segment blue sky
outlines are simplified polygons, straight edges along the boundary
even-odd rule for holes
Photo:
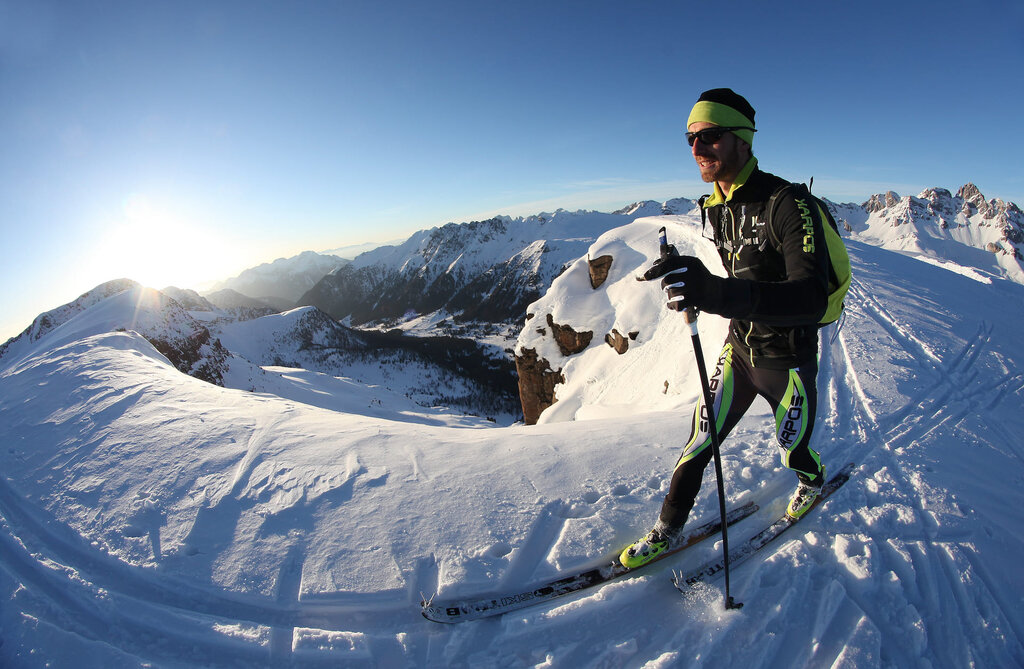
[[[987,195],[1024,204],[1024,172],[1020,169],[1024,9],[1012,2],[733,2],[725,12],[713,3],[568,1],[391,1],[201,2],[0,0],[0,224],[2,231],[0,341],[19,333],[36,316],[109,279],[126,276],[157,287],[172,284],[187,287],[306,250],[404,237],[419,229],[497,214],[523,215],[560,208],[613,210],[635,200],[699,196],[704,190],[682,136],[686,116],[701,90],[728,85],[748,98],[757,111],[756,153],[764,169],[797,181],[813,178],[817,195],[858,203],[885,189],[912,196],[928,186],[956,189],[971,180]]]

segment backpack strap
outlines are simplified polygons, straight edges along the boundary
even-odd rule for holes
[[[706,211],[704,206],[706,202],[711,196],[710,194],[706,194],[699,197],[697,203],[700,209],[702,222],[702,229],[701,233],[704,237],[706,227],[707,217]]]
[[[717,233],[717,228],[713,228],[713,235],[710,239],[715,243],[716,247],[730,254],[736,253],[746,245],[763,246],[766,242],[759,237],[744,237],[736,240],[730,241],[720,237]],[[704,205],[711,195],[703,195],[697,200],[701,210],[702,226],[702,236],[707,238],[706,233],[707,214]],[[747,205],[743,205],[744,209]]]
[[[767,210],[768,214],[767,229],[769,237],[774,248],[781,252],[781,241],[775,233],[772,222],[773,213],[780,197],[788,192],[792,192],[795,197],[806,196],[818,210],[824,233],[826,225],[834,230],[837,238],[839,234],[837,224],[824,202],[812,195],[808,187],[803,184],[785,184],[776,189],[770,197]],[[830,291],[842,283],[838,275],[832,256],[832,249],[829,247],[829,285]]]
[[[774,212],[781,197],[788,192],[792,192],[794,196],[799,195],[801,190],[806,191],[809,196],[809,191],[801,184],[786,183],[780,186],[773,192],[768,201],[766,210],[767,214],[766,228],[768,237],[774,249],[780,253],[782,250],[782,243],[773,227]]]

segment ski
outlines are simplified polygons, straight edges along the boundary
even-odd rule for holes
[[[720,532],[721,520],[714,520],[689,531],[679,546],[666,551],[650,562],[634,569],[629,569],[621,565],[617,558],[604,566],[588,569],[579,573],[553,579],[526,590],[476,599],[458,600],[439,602],[421,601],[422,615],[429,620],[441,623],[459,623],[498,615],[531,606],[602,584],[636,571],[675,554]],[[731,525],[755,513],[759,507],[752,501],[728,511],[726,524]]]
[[[855,463],[848,463],[841,470],[825,483],[818,497],[808,511],[798,519],[793,519],[784,513],[768,527],[738,546],[738,550],[734,550],[730,552],[729,566],[733,567],[743,562],[812,512],[817,506],[848,481],[855,467]],[[723,571],[725,567],[724,557],[719,557],[689,572],[676,572],[673,577],[673,582],[684,596],[692,592],[691,587],[697,583],[705,581]]]

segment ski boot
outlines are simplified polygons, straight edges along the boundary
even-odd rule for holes
[[[653,529],[640,539],[626,547],[619,556],[620,564],[629,569],[634,569],[650,562],[657,558],[670,547],[678,532],[672,532],[660,519],[655,525]]]
[[[790,500],[786,513],[789,517],[795,520],[800,518],[813,506],[821,491],[825,478],[825,468],[822,466],[818,476],[813,481],[806,481],[802,478],[796,490]]]

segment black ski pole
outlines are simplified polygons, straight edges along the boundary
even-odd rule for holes
[[[742,608],[742,603],[737,604],[730,594],[730,574],[728,536],[724,481],[720,452],[720,443],[712,395],[697,326],[697,311],[691,307],[685,310],[684,315],[685,322],[690,326],[691,339],[701,384],[711,443],[716,476],[721,520],[724,559],[725,609]],[[662,227],[659,232],[660,255],[664,262],[675,251],[668,245],[666,229]]]

